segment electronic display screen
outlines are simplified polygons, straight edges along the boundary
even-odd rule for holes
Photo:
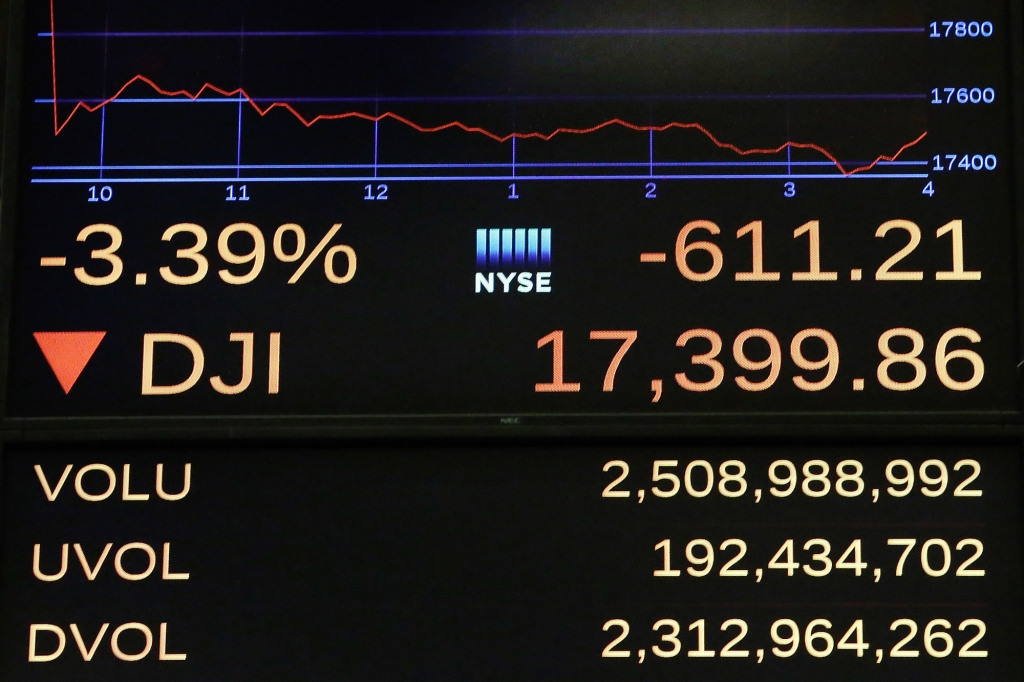
[[[1024,502],[1020,261],[1024,188],[1024,15],[1022,0],[383,0],[371,3],[318,0],[0,0],[0,66],[4,88],[0,182],[0,676],[5,681],[606,682],[827,680],[833,682],[1024,680]]]
[[[434,446],[256,447],[120,447],[11,449],[4,461],[0,658],[6,680],[556,680],[782,680],[891,681],[1018,680],[1023,676],[1020,447],[827,447]]]
[[[1014,193],[1019,3],[902,0],[676,1],[343,2],[23,0],[17,158],[9,164],[14,203],[4,227],[13,256],[7,395],[8,418],[267,415],[354,418],[504,417],[586,419],[773,414],[913,414],[994,416],[1018,413],[1017,235]]]

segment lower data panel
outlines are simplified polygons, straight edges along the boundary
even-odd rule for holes
[[[328,447],[113,447],[9,448],[4,452],[0,661],[5,680],[217,680],[364,681],[769,680],[1018,680],[1024,678],[1020,450],[1012,447],[790,447],[351,445]]]

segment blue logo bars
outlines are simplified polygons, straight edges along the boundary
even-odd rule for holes
[[[551,228],[511,229],[488,229],[482,228],[477,230],[476,239],[476,261],[478,270],[489,269],[493,270],[511,266],[549,266],[551,261]]]

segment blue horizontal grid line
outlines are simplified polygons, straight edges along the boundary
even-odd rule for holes
[[[383,169],[473,169],[506,168],[508,163],[479,163],[453,164],[436,163],[432,164],[388,164],[384,165],[362,164],[307,164],[241,165],[243,170],[354,170],[378,168]],[[653,165],[657,168],[690,167],[785,167],[790,165],[804,167],[835,167],[832,161],[811,161],[801,162],[743,161],[721,162],[702,161],[698,162],[657,162]],[[649,168],[650,162],[552,162],[548,163],[517,163],[517,167],[534,168]],[[138,165],[103,165],[102,170],[142,171],[147,170],[235,170],[237,165],[158,165],[154,166]],[[74,165],[70,166],[32,166],[33,171],[86,171],[101,170],[99,165]],[[928,166],[931,161],[879,161],[876,167],[891,166]],[[843,161],[844,166],[868,165],[866,161]]]
[[[470,37],[505,37],[518,38],[541,37],[605,37],[628,36],[702,36],[759,35],[844,35],[918,34],[927,32],[924,27],[734,27],[730,28],[665,28],[519,29],[387,30],[311,31],[102,31],[56,32],[56,38],[227,38],[254,37],[332,37],[349,38],[428,37],[447,38]],[[37,37],[48,38],[54,36],[49,32],[38,32]]]
[[[363,183],[376,181],[389,182],[424,182],[537,181],[572,181],[623,180],[647,181],[654,180],[765,180],[777,181],[781,179],[814,180],[859,180],[928,179],[930,174],[864,173],[848,176],[837,174],[784,174],[741,174],[635,175],[556,175],[525,176],[521,175],[471,176],[340,176],[333,177],[319,176],[293,177],[238,177],[232,176],[197,178],[104,178],[102,182],[106,184],[162,184],[242,182],[249,183],[297,183],[358,182]],[[95,178],[34,178],[29,181],[33,184],[95,184],[101,182]]]
[[[620,95],[476,95],[454,96],[404,96],[300,97],[252,97],[252,102],[270,104],[275,102],[292,103],[351,103],[396,102],[402,103],[463,102],[602,101],[741,101],[856,100],[924,100],[930,98],[929,94],[909,93],[770,93],[728,94],[715,94]],[[112,104],[237,104],[237,97],[204,97],[193,99],[183,96],[157,98],[120,98],[113,100]],[[103,98],[58,98],[57,104],[75,105],[79,103],[98,104],[109,101]],[[53,98],[36,98],[33,103],[52,106]]]

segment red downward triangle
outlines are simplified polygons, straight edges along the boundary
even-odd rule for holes
[[[107,332],[37,332],[33,335],[66,394],[68,394],[105,336]]]

